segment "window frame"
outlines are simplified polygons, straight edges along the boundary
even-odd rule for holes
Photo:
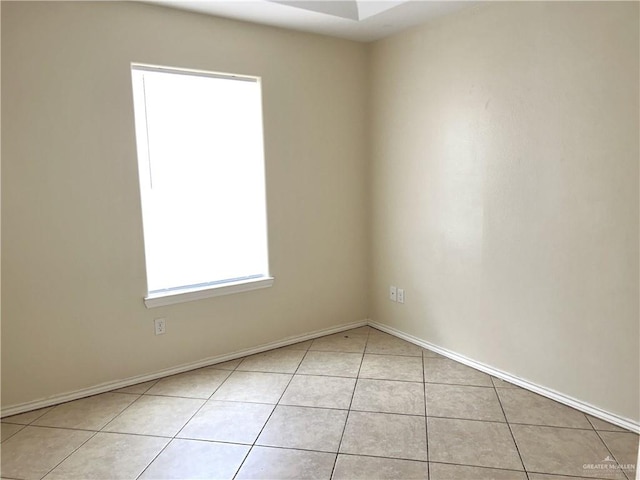
[[[148,286],[148,270],[145,259],[145,276],[147,293],[144,297],[145,307],[150,308],[186,302],[202,299],[268,288],[274,284],[275,279],[270,272],[268,230],[267,200],[266,195],[266,161],[263,156],[264,207],[265,211],[266,273],[243,278],[224,280],[216,280],[201,285],[176,287],[150,292]],[[202,77],[217,78],[258,83],[261,97],[261,77],[208,71],[186,68],[161,66],[131,62],[130,69],[132,80],[132,92],[135,122],[136,156],[139,176],[141,172],[141,151],[145,156],[144,161],[148,162],[148,147],[140,149],[140,140],[138,136],[138,125],[141,120],[137,117],[138,113],[137,102],[135,91],[137,87],[134,72],[139,71],[146,71],[173,74],[190,75]],[[144,204],[143,189],[139,178],[138,185],[141,203],[141,212],[144,217]],[[262,147],[264,153],[264,128],[263,126]],[[147,134],[141,143],[148,142]],[[142,122],[146,126],[146,117]],[[146,258],[146,239],[145,241],[145,256]]]

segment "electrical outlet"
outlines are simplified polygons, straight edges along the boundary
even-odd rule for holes
[[[397,302],[403,304],[405,303],[405,293],[404,289],[398,288],[397,291]]]
[[[155,335],[161,335],[166,333],[166,319],[164,318],[158,318],[154,320],[155,331]]]
[[[390,286],[389,289],[389,299],[394,302],[398,301],[397,300],[397,290],[396,286]]]

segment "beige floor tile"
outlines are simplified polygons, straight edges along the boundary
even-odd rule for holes
[[[283,373],[294,373],[305,354],[305,351],[278,349],[250,356],[245,358],[236,369],[236,371],[249,371],[260,372]]]
[[[197,399],[145,395],[141,397],[125,411],[106,426],[103,430],[110,432],[163,436],[174,436],[189,420],[206,401]]]
[[[345,352],[359,353],[363,353],[367,342],[367,335],[357,334],[352,334],[344,332],[318,338],[313,341],[309,349],[311,351]]]
[[[363,355],[358,353],[332,352],[309,351],[302,362],[297,372],[298,374],[315,375],[321,375],[347,377],[357,378]]]
[[[360,371],[359,377],[363,378],[389,380],[398,380],[418,382],[423,382],[423,363],[421,357],[398,356],[390,355],[365,354]]]
[[[400,355],[422,357],[422,348],[406,341],[390,335],[371,335],[367,342],[366,353],[392,355]]]
[[[519,387],[515,385],[493,376],[492,375],[491,379],[493,383],[496,388],[515,388],[517,389],[521,387]]]
[[[429,358],[425,358],[424,366],[425,382],[478,386],[493,386],[490,376],[460,363],[449,359]]]
[[[431,350],[423,348],[422,350],[423,356],[423,357],[428,358],[446,358],[446,357]]]
[[[434,463],[430,463],[429,468],[429,479],[432,480],[527,480],[527,475],[524,471],[504,470],[481,467],[477,467],[457,465]]]
[[[85,442],[95,434],[87,431],[28,426],[14,435],[2,444],[1,476],[8,478],[16,478],[29,480],[34,479],[40,479]]]
[[[274,373],[250,372],[244,372],[234,371],[227,379],[223,385],[216,391],[212,397],[213,400],[220,400],[265,403],[276,404],[279,400],[291,379],[293,375]]]
[[[242,358],[239,359],[237,359],[219,363],[212,365],[209,368],[227,370],[235,370],[240,363],[244,359]]]
[[[414,415],[425,415],[425,400],[423,384],[403,381],[380,380],[366,379],[360,378],[357,383],[351,408],[357,411],[364,411],[386,413],[394,413]]]
[[[427,449],[425,417],[379,413],[357,412],[350,411],[340,449],[340,453],[377,456],[384,457],[427,461]]]
[[[30,411],[25,413],[2,418],[2,422],[7,423],[26,425],[30,424],[55,407],[47,407],[41,409]]]
[[[99,430],[102,428],[135,401],[140,396],[128,394],[111,393],[102,394],[73,401],[58,405],[34,422],[33,425],[55,427],[92,430]]]
[[[370,327],[369,333],[370,337],[372,335],[390,335],[387,333],[374,327]]]
[[[252,403],[217,401],[211,400],[187,423],[177,436],[181,438],[207,440],[225,442],[252,444],[257,439],[258,435],[274,409],[274,405]]]
[[[301,375],[295,375],[292,380],[279,403],[283,405],[301,406],[327,408],[348,409],[350,405],[355,386],[356,380],[352,378],[345,378],[321,376]]]
[[[262,447],[256,446],[251,451],[241,468],[236,477],[237,480],[260,479],[299,480],[326,480],[330,478],[336,455],[332,453],[315,452],[277,448]]]
[[[329,452],[337,452],[347,416],[347,411],[341,410],[289,406],[277,406],[256,442],[256,445],[302,449]]]
[[[296,350],[307,351],[309,348],[312,342],[312,340],[307,340],[309,341],[300,342],[280,348],[280,350]]]
[[[517,425],[512,425],[512,430],[526,469],[531,472],[581,476],[582,477],[600,477],[603,473],[603,469],[593,468],[585,468],[585,465],[592,465],[601,464],[610,454],[604,444],[595,431],[541,426]],[[605,478],[625,479],[624,473],[617,471],[608,471]]]
[[[514,423],[591,429],[591,426],[584,413],[578,411],[554,401],[523,389],[519,389],[499,388],[497,391],[508,422]]]
[[[429,459],[434,462],[448,463],[516,470],[523,470],[522,465],[508,425],[504,423],[438,418],[428,417]]]
[[[232,479],[242,463],[250,448],[249,446],[191,440],[174,439],[168,446],[151,464],[139,478],[151,480],[218,479]]]
[[[170,440],[164,438],[108,433],[98,433],[64,461],[45,477],[46,480],[101,480],[136,479]]]
[[[164,378],[160,380],[145,393],[149,395],[159,395],[205,399],[209,398],[232,372],[219,369],[205,368],[183,373]]]
[[[26,427],[23,425],[4,423],[0,423],[0,442],[3,442],[24,428]]]
[[[615,458],[623,470],[629,478],[635,478],[639,452],[639,435],[629,432],[607,432],[601,431],[599,435]]]
[[[425,387],[427,404],[427,416],[464,419],[506,422],[505,418],[494,388],[490,387],[482,387],[440,384],[434,384],[426,383]]]
[[[426,462],[407,460],[384,458],[368,457],[353,455],[347,455],[339,454],[336,463],[334,473],[332,480],[370,480],[374,479],[379,480],[423,480],[428,478],[428,466]]]
[[[622,428],[597,418],[590,415],[586,415],[588,419],[595,429],[599,431],[606,431],[621,432],[626,433],[629,431]]]
[[[127,387],[122,388],[113,391],[113,393],[123,393],[136,394],[140,395],[145,393],[154,385],[159,381],[157,380],[151,380],[151,381],[140,383]]]

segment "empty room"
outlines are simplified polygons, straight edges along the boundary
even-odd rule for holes
[[[639,194],[640,134],[640,2],[275,1],[1,1],[1,478],[6,480],[223,479],[638,480],[638,440],[640,432]]]

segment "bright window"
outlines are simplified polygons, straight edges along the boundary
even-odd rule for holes
[[[267,286],[271,284],[268,266],[267,231],[260,80],[256,78],[149,66],[133,65],[132,71],[139,172],[142,206],[148,294],[146,304],[151,306]],[[179,298],[166,301],[171,295]]]

